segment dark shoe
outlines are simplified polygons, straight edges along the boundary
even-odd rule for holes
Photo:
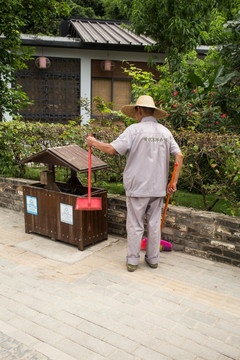
[[[149,263],[145,257],[145,262],[147,263],[150,268],[154,268],[154,269],[158,268],[158,263],[154,264]]]
[[[127,264],[127,269],[129,272],[133,272],[137,269],[137,265]]]

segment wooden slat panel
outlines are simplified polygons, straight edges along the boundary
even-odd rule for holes
[[[113,100],[114,110],[118,110],[122,108],[124,105],[132,103],[131,102],[131,82],[126,80],[114,80],[113,95]]]
[[[106,190],[96,189],[97,197],[102,197],[102,203],[103,207],[101,211],[79,211],[75,210],[75,205],[77,196],[60,192],[50,191],[40,187],[32,186],[24,186],[23,188],[25,225],[25,231],[39,234],[77,246],[81,251],[87,246],[108,238],[107,229],[107,194]],[[38,211],[37,215],[32,214],[27,212],[26,201],[26,196],[37,198],[37,205]],[[69,216],[73,223],[68,223],[65,219],[61,218],[60,204],[62,204],[68,208],[68,206],[72,207],[72,218]]]

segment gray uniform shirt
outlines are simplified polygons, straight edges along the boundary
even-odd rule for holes
[[[127,196],[136,197],[162,197],[166,195],[166,189],[168,181],[169,163],[169,156],[171,155],[175,156],[180,150],[170,131],[165,127],[157,122],[155,118],[151,116],[143,118],[140,123],[132,125],[126,128],[124,132],[115,140],[111,144],[120,155],[127,154],[127,162],[124,170],[123,179],[123,183]]]

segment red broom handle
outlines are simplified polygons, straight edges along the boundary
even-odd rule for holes
[[[165,218],[168,205],[171,194],[168,194],[167,199],[165,205],[164,211],[162,216],[161,227],[161,232],[162,230]],[[176,169],[178,165],[177,161],[174,166],[174,170],[173,171],[172,176],[169,187],[171,188],[173,184],[175,176]]]
[[[91,146],[89,146],[88,149],[89,154],[88,165],[88,201],[90,204],[91,199],[90,201],[91,197]],[[91,136],[91,134],[88,135]]]

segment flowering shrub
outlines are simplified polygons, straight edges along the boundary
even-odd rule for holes
[[[198,97],[196,88],[193,92],[191,99],[186,100],[181,98],[181,94],[175,91],[173,99],[169,103],[164,106],[164,103],[162,106],[168,111],[169,115],[168,119],[171,123],[175,129],[182,127],[200,132],[206,131],[207,132],[217,132],[232,131],[233,129],[231,120],[227,114],[223,114],[220,107],[215,105],[214,97],[214,93],[210,93],[206,98],[204,102]],[[170,103],[173,106],[169,107]]]
[[[238,81],[240,74],[237,72],[225,73],[224,68],[221,63],[217,64],[217,56],[214,52],[209,54],[204,60],[198,59],[196,53],[193,52],[183,57],[182,62],[178,72],[171,74],[167,65],[157,66],[159,73],[159,80],[155,79],[152,73],[142,71],[134,66],[130,66],[130,69],[124,69],[132,79],[132,90],[135,100],[139,95],[146,94],[151,95],[155,100],[158,106],[167,111],[168,115],[167,124],[171,123],[172,127],[175,129],[182,127],[200,132],[204,131],[209,132],[221,132],[230,131],[239,132],[240,128],[239,124],[240,112],[239,106],[240,100],[240,87]],[[163,123],[167,120],[162,120]]]

